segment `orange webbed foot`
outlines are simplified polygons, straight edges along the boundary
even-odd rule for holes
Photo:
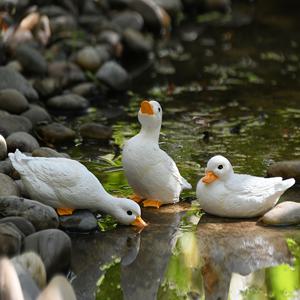
[[[68,215],[72,215],[74,211],[74,209],[68,208],[57,208],[57,211],[58,215],[63,216]]]
[[[144,201],[143,202],[143,206],[146,207],[151,207],[160,208],[160,207],[162,204],[163,203],[157,200],[152,199],[148,199]]]
[[[138,203],[142,202],[143,198],[136,194],[134,194],[129,197],[129,198],[137,203]]]

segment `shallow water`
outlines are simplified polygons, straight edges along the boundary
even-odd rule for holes
[[[300,5],[290,1],[258,1],[253,3],[233,7],[233,17],[224,24],[220,21],[209,24],[185,24],[170,43],[162,43],[158,50],[159,60],[134,81],[133,90],[124,100],[113,96],[109,103],[111,109],[103,109],[104,105],[91,109],[88,114],[71,121],[75,128],[82,122],[96,120],[112,125],[114,130],[114,145],[106,145],[78,142],[76,146],[66,149],[73,156],[86,164],[98,177],[111,193],[121,195],[131,194],[121,168],[119,151],[125,139],[130,137],[138,131],[137,110],[141,99],[151,97],[161,102],[164,112],[161,139],[161,146],[175,159],[182,174],[195,186],[202,174],[207,161],[213,154],[223,154],[229,158],[237,172],[245,172],[264,177],[268,165],[273,161],[296,159],[300,157],[300,114],[299,97],[300,40],[299,31],[300,20],[296,12]],[[190,203],[163,208],[160,212],[150,209],[143,209],[143,217],[151,224],[139,234],[132,229],[120,226],[114,230],[83,236],[73,236],[74,249],[72,269],[76,276],[73,283],[80,299],[266,299],[300,299],[300,285],[299,248],[292,241],[300,241],[300,233],[297,227],[276,229],[257,226],[254,221],[238,221],[202,216],[198,226],[193,226],[200,216],[185,216],[190,209]],[[283,199],[299,201],[299,192],[295,188],[284,195]],[[192,190],[183,194],[183,199],[190,200],[196,196]]]

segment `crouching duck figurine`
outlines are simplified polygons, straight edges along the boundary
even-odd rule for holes
[[[207,212],[219,216],[226,217],[245,218],[258,216],[262,215],[273,207],[277,202],[282,194],[289,188],[295,184],[295,179],[291,178],[283,181],[281,177],[266,178],[240,174],[235,174],[231,164],[225,157],[219,155],[212,157],[208,162],[204,177],[198,183],[196,193],[202,209]]]
[[[133,189],[135,194],[132,198],[137,202],[143,201],[143,205],[158,208],[163,204],[175,203],[179,201],[180,192],[184,189],[190,189],[191,185],[181,176],[177,167],[174,161],[165,151],[161,150],[158,144],[162,119],[162,109],[159,103],[155,101],[148,101],[144,100],[141,105],[138,115],[138,119],[142,126],[140,132],[125,143],[122,155],[122,161],[125,174],[129,184]]]
[[[18,149],[13,153],[8,153],[13,166],[19,173],[26,189],[32,199],[37,200],[45,204],[58,209],[58,213],[62,215],[67,214],[72,214],[73,209],[89,209],[93,211],[103,211],[115,217],[119,223],[126,225],[131,224],[137,226],[143,227],[147,224],[141,219],[141,210],[138,204],[129,199],[115,197],[107,193],[97,178],[83,165],[77,161],[70,159],[62,158],[29,157],[21,153]]]

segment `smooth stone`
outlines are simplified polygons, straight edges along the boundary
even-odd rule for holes
[[[30,196],[23,183],[21,179],[17,179],[19,180],[15,180],[16,185],[17,185],[19,190],[22,197],[29,199],[30,197]]]
[[[50,123],[52,124],[42,125],[37,128],[38,135],[39,134],[44,141],[53,144],[71,141],[73,141],[76,135],[75,133],[76,132],[71,129],[59,123]]]
[[[12,69],[8,67],[0,67],[0,90],[7,89],[13,89],[17,90],[22,94],[28,99],[32,100],[36,100],[39,98],[37,93],[35,89],[33,89],[32,85],[19,73]]]
[[[46,274],[46,270],[43,262],[41,258],[37,253],[30,251],[31,252],[26,252],[20,255],[16,256],[11,259],[11,261],[16,269],[22,286],[23,287],[22,281],[20,277],[25,273],[21,271],[26,271],[26,273],[30,275],[31,279],[32,278],[39,289],[43,289],[46,285],[47,281]]]
[[[39,254],[45,266],[48,279],[52,277],[54,274],[67,271],[70,265],[71,255],[71,241],[68,235],[62,231],[57,229],[49,229],[40,231],[28,236],[24,240],[24,251],[33,251]]]
[[[68,216],[61,216],[59,217],[60,221],[60,227],[65,230],[74,231],[78,231],[82,232],[91,231],[97,228],[97,220],[94,215],[90,211],[86,210],[76,210],[72,215]]]
[[[60,295],[60,299],[73,300],[77,300],[74,290],[72,286],[66,278],[60,275],[57,275],[52,279],[48,285],[45,290],[43,290],[39,297],[38,296],[37,300],[49,300],[56,299],[56,295]]]
[[[181,0],[153,0],[157,5],[163,8],[169,13],[173,16],[176,17],[176,15],[182,11],[182,5]]]
[[[111,127],[106,126],[98,123],[88,123],[81,125],[79,130],[82,137],[88,139],[103,140],[107,140],[111,138],[113,133]]]
[[[147,53],[151,51],[153,47],[153,43],[151,39],[147,38],[141,33],[133,29],[128,29],[123,32],[123,37],[125,46],[127,50],[137,53]]]
[[[39,148],[38,148],[33,151],[32,152],[32,156],[35,157],[59,157],[68,158],[69,156],[64,153],[60,153],[53,149],[48,147],[41,147]]]
[[[11,216],[19,216],[23,217],[31,222],[37,230],[52,228],[57,228],[59,224],[58,217],[55,211],[52,207],[45,205],[37,201],[26,199],[21,197],[11,196],[4,197],[0,197],[0,216],[6,217]]]
[[[21,233],[13,223],[1,223],[0,226],[0,256],[6,255],[7,256],[12,256],[17,254],[20,253],[23,238],[24,238],[23,234]]]
[[[32,104],[29,109],[21,114],[21,116],[23,116],[30,120],[31,121],[33,125],[44,122],[50,122],[52,119],[50,115],[47,111],[47,110],[42,107],[38,105]]]
[[[272,209],[265,214],[264,215],[259,221],[265,224],[272,225],[291,225],[300,224],[300,203],[296,202],[289,201],[285,201],[277,205]]]
[[[26,219],[22,217],[17,217],[14,216],[10,217],[0,218],[0,224],[3,223],[11,223],[15,225],[19,230],[21,232],[26,236],[36,232],[36,231],[32,223]]]
[[[77,28],[77,23],[74,17],[71,15],[65,14],[67,15],[63,15],[55,17],[50,18],[50,24],[51,32],[52,32],[54,36],[62,32],[71,32],[76,30]]]
[[[93,96],[97,94],[99,92],[97,87],[94,83],[90,82],[83,82],[85,83],[81,83],[73,87],[72,86],[71,92],[80,96],[85,97]]]
[[[112,54],[110,50],[110,46],[103,44],[99,44],[95,46],[95,50],[97,51],[98,55],[103,63],[110,60],[112,56]]]
[[[4,89],[0,91],[0,109],[2,109],[11,113],[15,114],[19,114],[25,111],[29,106],[27,99],[18,91],[14,89]]]
[[[8,175],[0,173],[0,196],[20,196],[20,192],[17,185],[12,178],[8,176]]]
[[[45,59],[41,53],[37,50],[35,48],[31,47],[26,44],[21,44],[16,48],[16,52],[15,54],[17,59],[21,64],[24,70],[29,73],[32,73],[41,75],[46,74],[47,70],[47,63]]]
[[[61,86],[59,80],[55,78],[49,77],[45,78],[43,78],[35,80],[34,83],[34,87],[37,91],[41,97],[47,98],[60,91],[61,90]]]
[[[293,178],[298,182],[300,182],[300,160],[294,160],[290,161],[286,161],[276,162],[268,167],[267,171],[267,175],[270,177],[278,177],[276,176],[282,177],[285,179],[289,178]]]
[[[17,72],[21,73],[23,69],[22,66],[19,61],[15,60],[13,60],[11,61],[6,64],[6,67],[8,67],[16,71]]]
[[[7,146],[6,141],[2,135],[0,133],[0,160],[2,160],[6,158],[7,156]]]
[[[82,49],[77,53],[76,58],[76,63],[82,68],[86,70],[94,71],[98,69],[99,68],[101,64],[101,60],[99,56],[97,51],[92,47],[89,46]]]
[[[3,173],[7,175],[12,175],[12,174],[14,171],[14,169],[11,162],[9,158],[7,158],[3,161],[0,161],[0,173]]]
[[[69,94],[65,95],[62,95],[58,96],[48,99],[47,104],[47,106],[51,108],[56,110],[73,111],[78,111],[83,110],[88,107],[89,103],[87,99],[78,95],[74,94]]]
[[[23,116],[13,115],[7,115],[0,117],[0,134],[1,134],[5,137],[6,137],[15,132],[22,131],[27,132],[31,131],[32,127],[32,125],[31,121]]]
[[[110,45],[111,52],[114,56],[119,57],[121,57],[123,52],[123,46],[121,42],[121,37],[119,33],[113,30],[109,30],[107,29],[102,31],[98,37],[98,42],[102,43],[100,44],[105,44]]]
[[[132,0],[130,4],[130,8],[140,13],[144,20],[146,26],[155,31],[161,32],[165,30],[166,27],[169,27],[170,23],[170,18],[164,9],[158,5],[152,0]]]
[[[97,79],[98,79],[106,84],[115,90],[120,91],[126,90],[129,86],[130,80],[129,76],[126,70],[121,66],[117,63],[113,61],[108,61],[110,62],[107,62],[100,68],[96,74]]]
[[[60,81],[61,86],[65,86],[74,83],[85,81],[85,76],[82,70],[75,64],[71,62],[63,61],[55,61],[51,63],[50,63],[48,67],[48,72],[50,77],[54,77],[56,79]]]
[[[144,21],[142,16],[138,13],[133,11],[125,11],[115,15],[112,19],[112,22],[116,24],[120,27],[120,29],[124,30],[128,28],[129,28],[133,29],[137,31],[141,31],[144,25]]]
[[[98,34],[101,29],[103,25],[103,18],[99,17],[99,15],[95,15],[89,14],[90,15],[84,14],[86,15],[80,15],[78,20],[81,27],[82,27],[88,32]]]
[[[4,258],[0,258],[0,287],[1,285],[0,292],[0,299],[3,300],[22,300],[24,299],[24,295],[19,281],[17,273],[13,265],[9,259],[5,257]],[[30,298],[25,298],[25,300],[32,300],[35,298],[28,297]]]
[[[46,15],[50,18],[59,16],[68,14],[68,11],[67,11],[63,8],[62,7],[57,5],[50,4],[41,7],[40,10],[41,13]]]
[[[34,149],[39,148],[39,144],[35,137],[25,132],[15,132],[8,136],[6,140],[7,141],[7,145],[9,152],[13,152],[17,149],[18,149],[22,152],[32,152]]]

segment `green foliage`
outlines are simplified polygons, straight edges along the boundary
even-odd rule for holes
[[[99,230],[103,232],[106,231],[112,230],[117,227],[118,224],[115,218],[109,215],[104,215],[106,216],[101,217],[97,222]]]

